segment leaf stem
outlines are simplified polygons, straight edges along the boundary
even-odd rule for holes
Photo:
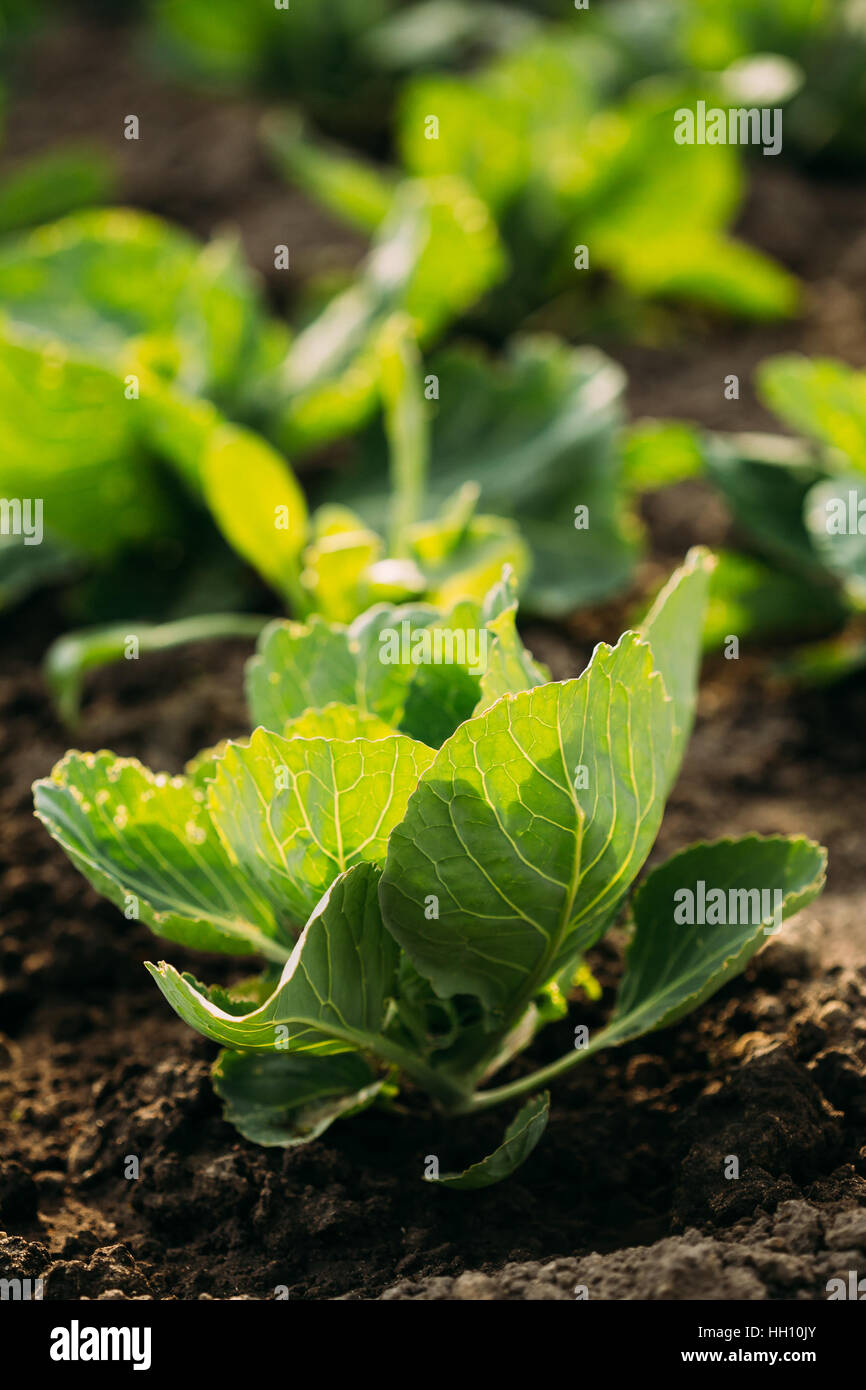
[[[284,574],[280,588],[292,617],[301,622],[309,616],[313,606],[310,591],[304,587],[301,581],[301,572],[297,566]]]
[[[429,441],[421,378],[421,359],[408,319],[403,315],[394,315],[384,330],[381,352],[382,385],[385,425],[389,448],[391,490],[389,527],[389,554],[400,559],[409,553],[407,531],[420,517],[427,480]]]
[[[569,1052],[552,1063],[514,1081],[487,1091],[477,1092],[456,1109],[454,1113],[476,1113],[506,1102],[545,1085],[582,1061],[591,1054],[609,1045],[605,1035],[611,1030],[605,1029],[587,1047]]]
[[[78,716],[86,674],[122,659],[131,636],[137,638],[140,653],[157,652],[189,643],[233,637],[256,637],[273,618],[239,613],[198,614],[160,624],[145,623],[128,620],[124,623],[72,631],[56,640],[45,655],[43,672],[61,717],[67,725],[74,726]]]
[[[400,1045],[379,1036],[372,1045],[372,1051],[383,1060],[391,1061],[406,1075],[452,1113],[461,1113],[471,1099],[469,1092],[463,1087],[427,1064]]]

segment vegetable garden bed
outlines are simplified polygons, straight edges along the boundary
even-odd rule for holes
[[[46,648],[70,626],[52,597],[38,596],[6,619],[0,666],[0,887],[5,917],[0,952],[0,1198],[0,1262],[5,1275],[46,1276],[46,1297],[271,1298],[278,1287],[291,1299],[573,1298],[576,1285],[605,1298],[825,1298],[828,1279],[866,1259],[866,903],[861,832],[866,688],[861,674],[822,690],[781,685],[755,656],[705,661],[694,733],[649,862],[650,870],[696,840],[801,834],[828,848],[831,868],[826,891],[706,1004],[674,1026],[590,1058],[555,1081],[546,1138],[506,1182],[469,1194],[423,1182],[431,1155],[457,1173],[495,1150],[516,1107],[448,1120],[411,1084],[387,1108],[368,1108],[301,1148],[263,1148],[244,1139],[225,1121],[209,1075],[217,1049],[171,1014],[142,966],[156,955],[152,935],[92,891],[33,817],[32,788],[70,747],[39,672]],[[775,170],[753,186],[737,232],[806,281],[806,309],[796,323],[721,326],[698,309],[675,329],[659,310],[656,344],[602,343],[629,371],[628,412],[691,420],[716,431],[777,428],[750,390],[752,371],[763,358],[794,349],[866,365],[861,307],[866,261],[860,226],[866,194],[854,185]],[[268,275],[269,301],[282,310],[290,299],[268,261],[274,217],[287,219],[318,270],[355,264],[362,242],[296,192],[277,192],[253,133],[261,109],[251,100],[213,100],[146,78],[121,31],[92,63],[91,30],[76,31],[80,62],[70,65],[48,38],[9,131],[11,159],[40,148],[58,115],[33,95],[56,85],[56,111],[74,107],[80,135],[98,130],[104,103],[150,109],[166,125],[146,164],[124,157],[125,197],[204,235],[222,218],[240,224],[248,258]],[[253,642],[229,639],[146,656],[94,674],[75,741],[176,774],[202,749],[248,733],[242,674]],[[687,481],[641,500],[651,544],[629,595],[560,620],[522,622],[523,642],[558,682],[579,676],[598,641],[615,642],[693,543],[726,544],[735,533],[721,500],[704,482]],[[586,957],[592,979],[569,1015],[549,1024],[502,1076],[512,1082],[569,1052],[577,1020],[593,1031],[607,1023],[624,969],[625,932],[615,927]],[[165,952],[178,968],[226,985],[237,973],[222,955],[196,956],[171,942]],[[743,399],[725,402],[721,385],[728,371],[740,373]],[[738,1181],[719,1182],[730,1155],[741,1165]],[[69,87],[103,91],[99,110]],[[141,1161],[140,1178],[124,1174],[128,1157]],[[378,154],[382,131],[367,139]]]
[[[841,1249],[821,1234],[866,1194],[866,1087],[849,1054],[864,1057],[865,938],[858,813],[864,767],[850,750],[865,712],[862,686],[774,701],[758,676],[733,680],[723,660],[705,674],[697,728],[659,840],[661,855],[697,838],[799,830],[826,840],[833,878],[819,902],[691,1020],[588,1063],[556,1085],[553,1117],[540,1148],[507,1183],[477,1194],[436,1193],[419,1180],[430,1152],[457,1168],[498,1144],[503,1123],[496,1112],[451,1127],[417,1096],[404,1097],[401,1120],[373,1110],[330,1130],[311,1147],[285,1154],[244,1143],[223,1120],[208,1077],[214,1048],[159,1006],[140,962],[154,953],[147,930],[124,923],[58,854],[31,814],[30,784],[66,747],[33,666],[53,617],[42,628],[15,632],[2,685],[5,942],[3,1028],[8,1035],[3,1172],[4,1259],[23,1273],[50,1273],[47,1296],[98,1296],[116,1288],[128,1297],[267,1296],[276,1285],[288,1285],[292,1297],[420,1296],[427,1280],[482,1270],[499,1280],[502,1266],[647,1246],[633,1296],[692,1297],[770,1297],[819,1296]],[[202,744],[244,726],[242,666],[250,645],[232,642],[101,674],[88,716],[107,744],[150,765],[177,769]],[[526,634],[562,678],[581,669],[590,645],[543,630]],[[584,1018],[600,1022],[621,969],[620,951],[606,945],[591,958],[606,995]],[[568,1047],[572,1025],[566,1020],[544,1032],[530,1060],[540,1065]],[[750,1174],[720,1193],[717,1167],[727,1153],[739,1154]],[[502,1276],[507,1297],[539,1296],[534,1270]],[[694,1228],[722,1244],[699,1243],[688,1258],[666,1238]],[[148,1182],[124,1180],[118,1155],[143,1155]],[[470,1280],[457,1288],[433,1282],[427,1296],[479,1296]],[[598,1286],[617,1297],[613,1256]],[[771,1220],[782,1251],[763,1249]],[[556,1296],[557,1285],[543,1274],[541,1296]]]

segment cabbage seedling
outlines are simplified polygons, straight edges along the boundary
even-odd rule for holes
[[[826,852],[803,837],[760,836],[691,845],[635,883],[655,840],[692,726],[710,556],[695,550],[665,588],[641,628],[597,649],[578,678],[554,682],[523,647],[515,627],[516,597],[505,579],[479,604],[465,601],[445,615],[429,607],[379,605],[347,627],[314,618],[307,624],[277,623],[266,633],[248,674],[253,735],[206,751],[181,776],[155,775],[134,760],[71,751],[35,790],[37,815],[95,887],[162,937],[195,948],[263,958],[264,973],[233,988],[209,988],[166,962],[147,966],[179,1017],[223,1047],[213,1074],[228,1117],[249,1140],[293,1146],[320,1135],[335,1119],[391,1097],[398,1084],[422,1089],[451,1116],[469,1115],[515,1099],[523,1103],[498,1150],[461,1174],[427,1175],[454,1187],[481,1187],[509,1175],[531,1152],[547,1123],[547,1085],[594,1053],[678,1021],[740,970],[783,918],[813,900],[823,884]],[[586,953],[625,912],[631,934],[619,995],[607,1025],[540,1069],[509,1067],[549,1019],[560,1016]]]

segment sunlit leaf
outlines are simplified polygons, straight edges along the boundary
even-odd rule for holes
[[[336,628],[315,615],[308,624],[286,621],[273,622],[262,635],[256,655],[247,667],[246,692],[253,724],[280,732],[289,720],[302,715],[306,709],[322,707],[334,701],[349,704],[356,703],[356,667],[345,630]]]
[[[229,1013],[197,982],[164,963],[147,966],[170,1004],[186,1022],[206,1036],[230,1047],[268,1052],[307,1051],[325,1055],[367,1046],[380,1035],[388,999],[393,991],[397,954],[395,944],[383,927],[378,902],[378,869],[365,863],[337,878],[313,911],[271,997],[257,1009],[245,1014]]]
[[[623,482],[638,492],[658,490],[698,475],[703,471],[703,460],[698,436],[694,427],[679,421],[656,420],[651,419],[634,422],[626,431],[623,442]]]
[[[111,557],[128,545],[155,533],[170,537],[178,527],[170,505],[171,497],[137,438],[137,401],[125,399],[123,381],[101,367],[73,357],[60,346],[42,346],[0,337],[0,492],[4,497],[42,499],[44,531],[84,554],[98,558]]]
[[[290,468],[265,441],[248,431],[227,426],[212,438],[202,464],[202,479],[206,499],[217,523],[232,545],[290,602],[300,594],[299,573],[300,559],[307,537],[307,509],[303,494]]]
[[[308,709],[300,716],[288,722],[282,732],[285,738],[322,738],[342,740],[357,738],[373,739],[389,737],[397,731],[374,714],[354,706],[333,702],[319,709]]]
[[[185,778],[155,775],[135,760],[118,758],[109,752],[82,754],[71,752],[56,766],[50,777],[35,784],[36,813],[91,884],[136,921],[139,917],[158,935],[198,949],[239,954],[258,953],[272,960],[285,961],[296,933],[287,904],[267,896],[256,879],[242,878],[214,827],[203,792]]]
[[[763,400],[785,423],[799,432],[841,451],[856,469],[864,470],[866,457],[866,372],[859,372],[841,362],[826,358],[808,358],[794,353],[767,359],[760,364],[757,373],[758,389]]]
[[[434,756],[428,747],[401,734],[375,739],[285,738],[258,728],[247,744],[228,742],[208,789],[208,810],[240,874],[265,888],[269,899],[282,902],[294,919],[305,920],[336,876],[359,862],[383,862],[391,828],[401,819],[419,776]]]
[[[553,976],[564,953],[577,953],[593,940],[597,922],[621,899],[648,852],[660,823],[674,727],[672,709],[660,676],[653,673],[651,651],[631,633],[613,649],[601,645],[581,678],[507,696],[457,729],[421,778],[403,821],[392,831],[381,898],[386,923],[421,974],[443,995],[473,992],[492,1010],[512,1009]],[[435,918],[425,911],[432,894],[438,908]]]

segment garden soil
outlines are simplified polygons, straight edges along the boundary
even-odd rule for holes
[[[0,1263],[9,1274],[46,1275],[46,1297],[264,1298],[285,1285],[291,1298],[563,1298],[583,1283],[595,1297],[821,1297],[828,1279],[862,1264],[866,1247],[866,904],[861,846],[866,688],[856,682],[822,695],[779,695],[743,663],[711,662],[703,685],[698,726],[655,853],[662,857],[698,837],[802,831],[827,843],[832,867],[827,893],[765,948],[747,972],[682,1025],[588,1062],[555,1085],[549,1132],[525,1166],[504,1184],[474,1195],[436,1189],[421,1181],[427,1154],[453,1169],[494,1148],[508,1115],[494,1113],[454,1126],[439,1119],[419,1094],[403,1094],[396,1115],[371,1109],[299,1150],[264,1150],[242,1141],[222,1119],[208,1076],[215,1049],[171,1015],[142,966],[167,948],[174,963],[225,980],[230,966],[165,947],[94,894],[33,817],[29,785],[59,758],[69,741],[51,712],[36,666],[46,638],[30,614],[7,638],[0,689],[0,894],[4,903],[0,1011]],[[200,747],[245,729],[242,685],[243,643],[221,643],[123,665],[96,678],[77,743],[106,746],[173,773]],[[593,1028],[603,1022],[621,967],[621,943],[614,938],[591,957],[604,992],[597,1004],[576,1000],[571,1018],[546,1030],[521,1066],[537,1065],[570,1048],[575,1017]],[[578,673],[590,649],[582,641],[538,627],[525,635],[560,677]],[[739,1178],[724,1178],[731,1155],[739,1161]],[[129,1156],[139,1160],[139,1177],[127,1178]]]
[[[802,831],[829,846],[830,874],[826,893],[766,946],[747,971],[680,1026],[591,1059],[555,1084],[548,1132],[525,1166],[502,1185],[472,1195],[438,1189],[421,1181],[428,1154],[459,1168],[495,1147],[510,1111],[449,1125],[411,1090],[399,1096],[397,1114],[375,1109],[335,1126],[308,1148],[263,1150],[243,1141],[223,1120],[208,1077],[215,1050],[171,1014],[141,964],[167,949],[174,964],[228,980],[232,966],[164,946],[93,893],[32,815],[31,782],[49,771],[71,741],[52,712],[39,672],[40,658],[65,621],[48,600],[6,620],[0,663],[0,1260],[5,1276],[46,1276],[45,1298],[269,1298],[282,1285],[293,1299],[563,1299],[585,1290],[591,1298],[824,1299],[827,1282],[866,1262],[866,866],[863,853],[866,683],[855,678],[827,692],[795,692],[774,684],[756,659],[707,662],[694,737],[653,857],[659,859],[700,837]],[[816,187],[790,172],[772,170],[755,185],[745,213],[745,230],[809,280],[802,318],[792,326],[745,329],[693,322],[678,342],[610,350],[628,366],[633,413],[672,414],[731,429],[767,426],[746,384],[752,365],[770,350],[829,352],[866,365],[866,333],[859,307],[866,273],[863,196],[840,185]],[[232,641],[126,663],[93,679],[76,743],[140,758],[155,769],[177,772],[198,748],[247,730],[241,679],[249,645]],[[242,104],[219,106],[236,139],[215,139],[206,98],[143,88],[163,121],[163,166],[124,171],[126,197],[208,231],[212,221],[240,220],[247,242],[272,240],[273,214],[310,227],[310,247],[328,244],[328,226],[256,164],[249,137],[256,113]],[[652,500],[646,511],[653,551],[636,587],[644,593],[695,540],[724,541],[728,521],[701,484],[687,484]],[[634,596],[561,627],[529,625],[524,638],[560,679],[580,672],[597,639],[618,637]],[[590,958],[603,996],[575,999],[570,1019],[547,1029],[512,1074],[552,1059],[571,1046],[575,1020],[596,1028],[607,1015],[623,963],[616,932]],[[147,82],[118,39],[119,77],[90,69],[91,101],[76,106],[78,127],[93,126],[121,75]],[[10,157],[38,148],[35,124],[52,123],[33,91],[10,114]],[[184,106],[183,130],[199,125],[183,173],[172,171],[172,114]],[[57,35],[35,68],[43,95],[64,86]],[[742,401],[723,402],[720,382],[729,371],[743,374]],[[335,262],[357,250],[336,237]]]

